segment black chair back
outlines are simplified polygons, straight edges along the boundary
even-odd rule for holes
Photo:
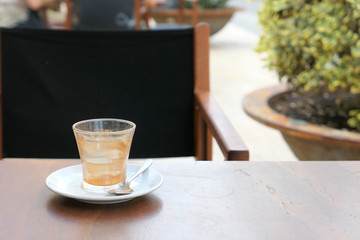
[[[97,31],[93,32],[83,31],[8,29],[2,29],[1,34],[1,57],[3,140],[4,157],[68,158],[79,157],[71,125],[80,120],[95,118],[117,118],[131,120],[137,124],[130,157],[155,157],[194,156],[193,117],[193,102],[194,72],[193,51],[194,29],[166,31],[119,31],[111,32]]]

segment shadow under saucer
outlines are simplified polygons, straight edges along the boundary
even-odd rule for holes
[[[82,202],[55,194],[47,201],[47,211],[52,215],[74,221],[89,220],[92,218],[101,218],[101,221],[112,221],[119,219],[126,221],[130,221],[132,220],[146,218],[159,212],[162,207],[162,201],[157,197],[152,194],[150,194],[136,198],[126,202],[114,204],[91,204]]]

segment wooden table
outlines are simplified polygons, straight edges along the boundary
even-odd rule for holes
[[[35,160],[5,159],[0,162],[0,239],[257,239],[274,239],[279,240],[304,239],[308,240],[333,239],[360,239],[360,162],[206,162],[157,160],[152,166],[164,175],[164,184],[154,192],[146,196],[140,197],[125,203],[110,205],[92,205],[63,197],[48,190],[45,184],[46,177],[52,172],[63,167],[78,164],[79,160]]]

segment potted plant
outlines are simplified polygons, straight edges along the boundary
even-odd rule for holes
[[[199,22],[205,22],[209,23],[210,27],[210,34],[212,35],[219,31],[230,19],[235,12],[243,10],[244,9],[240,7],[234,8],[228,6],[228,0],[197,0],[198,5],[198,9],[197,13]],[[168,0],[166,4],[162,7],[153,9],[152,12],[152,16],[157,23],[174,23],[177,21],[178,11],[177,9],[179,0]],[[191,25],[192,21],[192,16],[193,12],[191,11],[192,5],[194,1],[185,1],[185,22]]]
[[[286,0],[265,0],[259,14],[260,23],[264,29],[256,51],[266,54],[267,66],[278,73],[280,81],[283,85],[257,91],[245,97],[244,102],[245,111],[254,118],[270,126],[280,129],[284,137],[290,144],[296,155],[301,159],[360,159],[360,10],[358,1],[350,0],[335,1],[327,0],[300,0],[296,1]]]

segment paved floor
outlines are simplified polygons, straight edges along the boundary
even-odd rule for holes
[[[211,90],[224,112],[228,117],[250,150],[250,161],[298,161],[287,145],[278,131],[263,125],[253,120],[244,113],[242,106],[242,98],[248,93],[256,89],[276,84],[278,83],[277,74],[266,69],[262,60],[262,56],[253,50],[256,45],[262,30],[256,24],[256,8],[258,5],[249,10],[235,14],[232,19],[222,30],[211,37],[210,41],[211,45],[210,58],[210,74]],[[214,153],[214,159],[219,161],[222,157],[219,149],[215,146]]]

